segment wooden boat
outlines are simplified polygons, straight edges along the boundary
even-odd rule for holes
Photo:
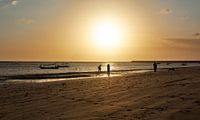
[[[41,69],[59,69],[59,66],[52,64],[54,65],[44,65],[42,64],[38,67]]]

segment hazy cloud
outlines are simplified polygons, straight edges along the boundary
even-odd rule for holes
[[[34,21],[34,20],[30,18],[22,18],[18,20],[18,23],[22,24],[29,25],[35,22]]]
[[[0,8],[5,8],[12,5],[12,6],[16,6],[19,2],[18,0],[0,0]]]
[[[194,33],[193,36],[200,36],[200,32],[196,32],[198,33]]]
[[[16,0],[12,0],[11,3],[11,5],[15,5],[14,6],[18,4],[19,1]]]
[[[200,39],[190,38],[162,38],[165,40],[180,41],[182,40],[183,41],[193,41],[200,40]]]
[[[186,48],[191,47],[197,47],[195,48],[199,47],[200,41],[200,39],[190,38],[163,38],[163,40],[165,40],[168,44],[169,46],[173,46]]]
[[[160,14],[165,15],[171,14],[172,12],[173,11],[169,8],[164,8],[160,10]]]

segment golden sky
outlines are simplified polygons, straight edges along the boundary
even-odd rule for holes
[[[0,0],[0,60],[33,60],[74,61],[120,61],[143,60],[196,60],[200,59],[200,53],[198,55],[200,39],[200,20],[199,7],[200,1],[194,0],[126,0],[18,0]]]

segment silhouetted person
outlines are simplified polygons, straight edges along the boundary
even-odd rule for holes
[[[157,63],[155,61],[153,64],[154,72],[157,72]]]
[[[110,75],[110,64],[107,64],[107,73],[109,77]]]
[[[102,67],[101,63],[98,67],[98,72],[101,72],[101,65]]]

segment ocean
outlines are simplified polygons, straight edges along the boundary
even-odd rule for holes
[[[31,79],[31,77],[25,77],[28,76],[35,76],[33,80],[37,80],[37,75],[39,75],[38,79],[53,78],[51,77],[42,77],[42,75],[44,75],[49,76],[54,75],[53,79],[57,78],[54,76],[62,74],[64,78],[68,78],[69,75],[70,74],[76,74],[73,76],[78,78],[79,77],[78,73],[79,74],[88,73],[97,73],[98,69],[98,67],[101,63],[102,67],[102,71],[105,73],[107,69],[107,64],[110,64],[111,68],[111,74],[112,76],[112,72],[116,74],[126,73],[143,72],[152,71],[152,67],[153,61],[146,61],[148,62],[143,61],[123,62],[15,62],[11,61],[13,62],[0,62],[0,80],[5,80],[14,79],[13,75],[14,76],[21,76],[21,78],[26,79]],[[161,62],[157,62],[158,64],[158,69],[168,68],[172,68],[172,67],[176,68],[181,67],[189,67],[200,66],[200,62],[196,61],[189,62],[189,61],[183,62],[185,61],[163,61]],[[56,69],[42,69],[38,66],[43,65],[53,65],[51,64],[58,65],[66,65],[69,67],[63,67]],[[15,79],[20,79],[20,77],[16,77]],[[68,76],[63,75],[67,73]],[[70,78],[74,78],[72,76],[70,75]],[[81,75],[80,76],[81,77],[86,77]],[[59,78],[63,78],[60,75]]]

